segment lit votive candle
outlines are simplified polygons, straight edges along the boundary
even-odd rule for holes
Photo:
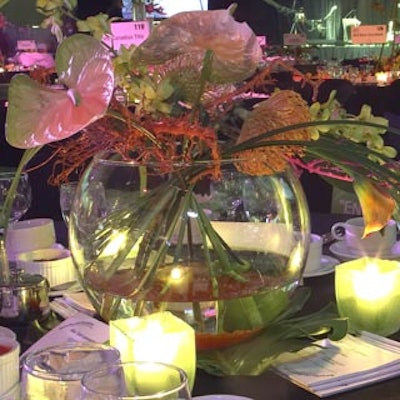
[[[194,329],[184,321],[167,311],[156,313],[142,317],[134,317],[123,319],[110,321],[110,344],[115,347],[120,351],[122,361],[150,361],[161,362],[174,365],[184,370],[188,377],[190,388],[193,388],[196,366],[196,359],[195,336]]]
[[[375,75],[376,81],[378,86],[385,86],[388,82],[388,73],[386,72],[377,72]]]
[[[335,286],[336,300],[340,316],[349,318],[350,331],[359,330],[364,330],[384,336],[388,336],[394,333],[400,329],[400,263],[396,261],[383,260],[369,257],[365,257],[337,265],[335,273]]]

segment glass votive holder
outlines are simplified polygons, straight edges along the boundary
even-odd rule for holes
[[[112,400],[168,400],[173,399],[186,400],[190,400],[191,398],[187,374],[181,368],[168,364],[150,361],[134,361],[132,362],[120,362],[89,372],[83,376],[81,383],[81,395],[80,400],[99,400],[103,399]]]
[[[193,388],[195,379],[196,367],[196,355],[195,332],[192,326],[168,311],[164,311],[139,317],[134,317],[114,320],[110,322],[110,344],[119,349],[121,356],[121,361],[151,361],[174,365],[184,370],[188,378],[190,388]]]
[[[385,260],[368,257],[364,257],[351,261],[345,262],[337,266],[335,270],[335,291],[338,310],[340,317],[349,317],[349,325],[350,331],[366,331],[383,336],[388,336],[394,333],[400,329],[400,262],[393,260]]]
[[[49,400],[55,399],[60,400],[74,400],[79,399],[80,391],[80,381],[83,375],[87,372],[116,362],[120,360],[120,354],[118,350],[112,346],[90,342],[68,342],[68,343],[50,347],[28,354],[22,363],[21,380],[21,400],[28,400],[34,399]]]

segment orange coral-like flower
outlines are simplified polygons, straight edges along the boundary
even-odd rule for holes
[[[150,116],[142,116],[139,121],[129,109],[114,101],[112,105],[112,109],[118,109],[125,120],[117,122],[112,116],[106,116],[85,128],[81,134],[62,142],[53,144],[57,157],[55,161],[50,183],[57,185],[67,180],[69,175],[81,169],[85,162],[99,152],[104,150],[118,152],[124,159],[135,160],[141,162],[157,162],[160,166],[161,172],[165,173],[184,164],[190,163],[196,158],[201,158],[203,152],[209,160],[214,161],[209,163],[209,167],[204,170],[202,175],[195,177],[198,179],[205,175],[210,175],[218,178],[220,174],[220,156],[216,132],[209,126],[204,126],[196,121],[191,121],[188,115],[175,118],[171,117],[165,117],[159,120],[155,120]]]
[[[238,140],[238,144],[242,143],[249,139],[256,137],[268,131],[293,124],[311,121],[311,116],[307,104],[298,93],[288,90],[283,90],[274,93],[269,99],[259,103],[249,116],[244,123]],[[287,141],[310,141],[312,137],[312,128],[303,128],[284,132],[262,140],[266,146],[243,151],[237,154],[237,158],[247,160],[237,165],[240,170],[253,175],[260,175],[271,174],[282,171],[287,167],[288,159],[297,156],[301,157],[304,153],[304,147],[297,145],[268,145],[268,141],[284,140]]]

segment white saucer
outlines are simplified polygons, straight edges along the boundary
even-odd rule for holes
[[[367,252],[361,249],[359,250],[348,247],[344,241],[337,241],[330,246],[329,249],[335,256],[342,260],[350,260],[366,256],[373,257],[378,257],[384,259],[393,259],[400,258],[400,241],[396,242],[393,247],[389,250],[378,252],[374,251]]]
[[[211,395],[206,395],[193,397],[192,400],[253,400],[252,398],[246,397],[233,395],[223,394],[213,394]]]
[[[322,255],[321,259],[320,266],[318,269],[311,271],[305,271],[302,276],[306,278],[311,277],[315,277],[325,275],[331,273],[335,270],[336,265],[338,265],[340,261],[333,257],[326,255]]]

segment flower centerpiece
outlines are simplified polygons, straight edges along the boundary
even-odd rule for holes
[[[84,171],[71,215],[70,232],[71,249],[80,280],[99,314],[106,320],[168,308],[192,322],[201,338],[208,343],[199,354],[199,366],[215,373],[261,373],[281,350],[301,348],[314,340],[321,331],[337,339],[346,334],[346,323],[330,307],[312,316],[293,317],[307,299],[307,290],[297,290],[307,250],[309,229],[308,210],[292,172],[305,169],[352,185],[359,198],[367,224],[365,234],[381,229],[396,211],[395,204],[399,197],[399,174],[393,163],[393,149],[384,145],[381,135],[387,128],[386,121],[374,118],[366,108],[358,117],[344,115],[332,97],[324,104],[315,103],[310,106],[295,91],[274,91],[269,68],[264,66],[256,37],[247,24],[236,22],[232,15],[234,8],[227,10],[188,12],[178,14],[160,23],[143,43],[116,54],[99,40],[97,18],[78,25],[97,37],[79,33],[62,40],[56,54],[56,71],[61,88],[51,88],[25,75],[16,75],[10,83],[6,130],[7,141],[13,146],[26,149],[19,167],[19,173],[33,162],[36,154],[45,145],[54,149],[54,169],[51,181],[58,185],[76,171]],[[47,9],[42,3],[42,10],[53,16],[63,7]],[[258,280],[254,294],[248,287],[254,275]],[[207,293],[207,297],[195,297],[193,289]],[[210,193],[219,200],[218,208],[209,198]],[[232,296],[231,286],[242,289]],[[273,238],[278,238],[278,245],[272,246]],[[248,105],[257,97],[257,106]],[[8,211],[3,209],[4,222]]]

